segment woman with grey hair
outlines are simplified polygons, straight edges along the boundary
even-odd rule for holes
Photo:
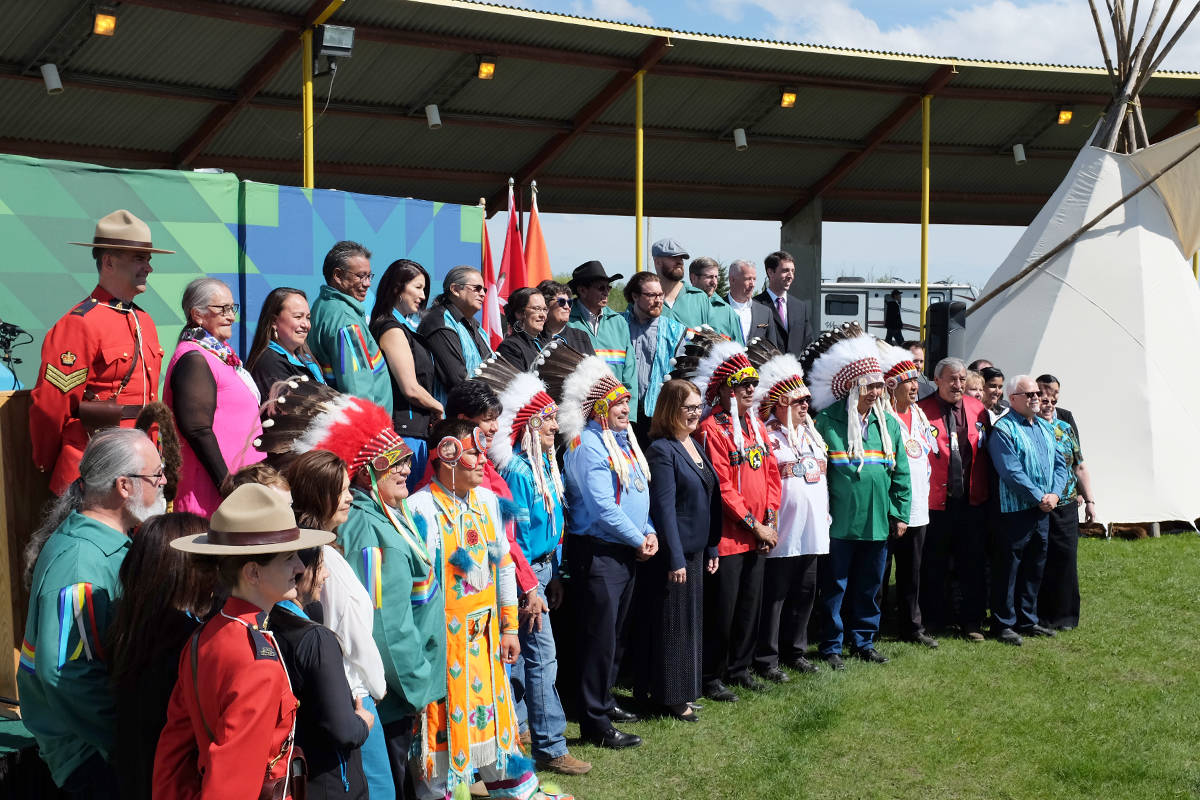
[[[214,278],[199,278],[190,282],[183,293],[182,308],[186,323],[166,372],[164,400],[172,408],[181,440],[182,462],[174,509],[210,516],[222,500],[218,488],[228,474],[265,458],[251,446],[254,439],[261,434],[258,412],[260,398],[256,385],[231,346],[232,326],[239,309],[227,284]]]
[[[434,396],[444,405],[446,392],[471,377],[475,369],[493,353],[487,333],[482,330],[475,316],[482,308],[488,291],[479,272],[470,266],[456,266],[448,272],[443,282],[443,291],[436,299],[417,330],[417,336],[423,340],[435,363],[435,377]]]

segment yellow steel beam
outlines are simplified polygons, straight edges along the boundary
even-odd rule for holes
[[[303,150],[303,187],[308,188],[315,188],[315,144],[313,82],[313,28],[324,23],[344,4],[345,0],[333,0],[313,19],[311,25],[302,32],[301,79]]]
[[[921,177],[921,235],[920,258],[920,333],[922,340],[927,337],[928,273],[928,249],[930,206],[930,151],[931,105],[932,95],[927,94],[922,97],[922,139],[921,152],[922,156]]]
[[[644,269],[644,234],[643,211],[644,165],[644,134],[643,122],[644,80],[645,70],[635,73],[635,96],[636,100],[635,125],[635,244],[636,251],[635,260],[635,270],[639,272]]]

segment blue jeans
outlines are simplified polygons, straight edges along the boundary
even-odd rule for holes
[[[844,600],[849,606],[848,619],[853,650],[871,649],[880,624],[880,608],[878,600],[886,563],[887,542],[831,539],[830,547],[822,577],[822,604],[825,614],[825,634],[819,648],[821,655],[841,654],[844,635],[842,608]]]
[[[374,800],[381,798],[385,800],[396,800],[391,766],[383,731],[383,724],[379,719],[375,701],[368,695],[363,698],[363,708],[376,717],[375,723],[360,750],[363,770],[370,796]]]
[[[1037,600],[1046,560],[1049,525],[1049,514],[1035,508],[1000,514],[1000,524],[992,562],[992,630],[1007,628],[1024,629],[1038,624]]]
[[[568,753],[565,737],[566,719],[556,685],[558,663],[549,613],[543,613],[541,631],[526,631],[523,625],[519,635],[521,650],[520,657],[511,667],[510,678],[520,729],[530,729],[534,759],[546,761]],[[538,594],[544,601],[546,588],[553,574],[552,564],[548,562],[530,564],[538,581]]]

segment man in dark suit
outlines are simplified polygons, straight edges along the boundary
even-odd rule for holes
[[[772,322],[772,313],[769,306],[755,302],[754,290],[757,279],[756,270],[753,264],[742,259],[736,259],[729,264],[728,273],[729,294],[726,299],[738,318],[741,326],[742,343],[747,344],[754,338],[767,338]]]
[[[789,295],[788,291],[794,279],[795,267],[794,258],[785,251],[776,251],[767,256],[764,261],[767,277],[767,288],[754,297],[755,304],[766,306],[771,314],[771,323],[767,330],[769,340],[782,351],[797,355],[814,338],[809,303]]]

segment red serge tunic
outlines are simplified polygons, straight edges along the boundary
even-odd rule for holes
[[[772,526],[776,525],[781,496],[781,483],[777,460],[766,444],[769,440],[767,432],[761,422],[747,415],[742,418],[742,430],[746,448],[739,451],[734,443],[730,416],[721,409],[717,409],[701,422],[693,436],[708,454],[719,482],[723,509],[721,538],[718,545],[718,556],[724,556],[745,553],[756,549],[758,545],[751,523],[756,521]],[[756,428],[764,445],[756,444],[753,432]]]
[[[230,597],[221,612],[207,622],[200,633],[198,655],[199,697],[193,677],[190,638],[181,654],[178,680],[170,698],[165,725],[161,733],[155,755],[153,795],[157,800],[205,798],[228,800],[258,800],[269,765],[280,753],[268,777],[281,778],[287,768],[289,739],[298,705],[272,637],[261,629],[268,613],[246,601]],[[201,711],[214,737],[209,737],[200,716]]]
[[[157,398],[163,352],[153,320],[135,304],[119,300],[98,285],[88,298],[78,303],[49,330],[43,343],[38,378],[31,395],[29,422],[34,462],[39,470],[51,472],[50,489],[58,496],[79,476],[79,463],[89,435],[78,417],[78,404],[88,392],[89,398],[130,407],[122,420],[122,427],[132,427],[138,409]],[[130,375],[127,385],[120,387],[126,375]],[[141,349],[137,346],[140,325]]]

